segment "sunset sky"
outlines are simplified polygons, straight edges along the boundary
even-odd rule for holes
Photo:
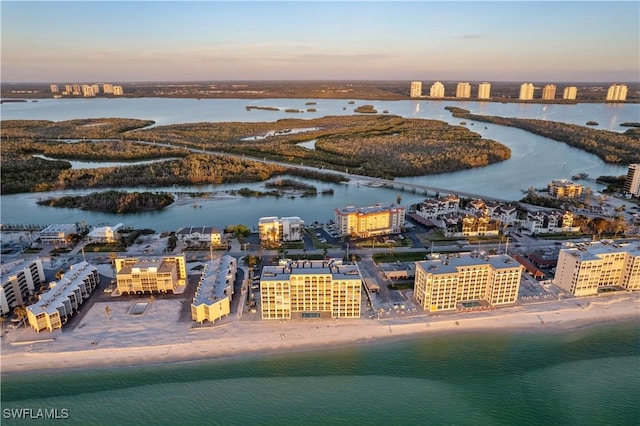
[[[404,80],[453,79],[501,81],[585,81],[638,82],[640,78],[640,2],[588,2],[517,2],[430,2],[302,2],[216,2],[18,2],[2,1],[0,6],[1,20],[1,78],[3,82],[52,82],[218,80],[270,80],[311,79]]]

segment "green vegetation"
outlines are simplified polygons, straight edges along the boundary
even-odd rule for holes
[[[358,113],[373,114],[377,114],[377,109],[376,111],[373,105],[362,105],[357,107],[354,110],[354,112]]]
[[[97,211],[111,213],[125,213],[155,210],[159,210],[171,204],[174,200],[173,195],[166,193],[134,192],[129,193],[125,192],[111,191],[97,192],[82,196],[66,196],[41,200],[37,202],[38,204],[52,207],[73,208],[78,208],[84,210]]]
[[[45,120],[4,120],[0,122],[2,130],[2,139],[15,138],[42,138],[46,139],[63,138],[69,138],[78,139],[87,138],[92,139],[101,138],[101,139],[118,137],[123,133],[131,130],[140,129],[156,123],[150,120],[127,119],[123,118],[102,118],[100,119],[81,119],[61,121],[57,122]]]
[[[611,131],[594,129],[582,126],[545,120],[531,119],[510,118],[472,114],[465,110],[453,107],[447,107],[454,117],[520,128],[526,131],[565,143],[569,145],[597,155],[607,163],[624,164],[636,163],[640,162],[640,151],[638,147],[640,133],[627,131],[623,134]]]

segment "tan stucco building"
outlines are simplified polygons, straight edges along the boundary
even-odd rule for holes
[[[178,287],[186,285],[187,276],[186,271],[186,263],[185,254],[174,256],[168,256],[160,258],[115,258],[115,264],[118,293],[122,294],[139,293],[175,292]]]

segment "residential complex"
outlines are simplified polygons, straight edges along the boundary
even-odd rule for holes
[[[576,296],[596,295],[603,288],[619,287],[629,290],[640,290],[640,247],[636,245],[630,245],[606,244],[597,242],[566,249],[560,251],[553,283]]]
[[[574,215],[568,211],[564,212],[554,211],[534,211],[532,212],[527,212],[527,216],[525,221],[524,226],[531,234],[548,233],[556,233],[579,232],[579,227],[573,226]]]
[[[213,227],[200,226],[198,227],[186,227],[178,229],[175,234],[178,240],[188,243],[203,243],[215,246],[221,245],[222,243],[223,232],[218,229]]]
[[[534,95],[534,85],[531,83],[523,83],[520,88],[519,97],[520,100],[532,100]]]
[[[262,319],[317,318],[325,317],[336,318],[360,318],[362,277],[356,264],[343,264],[341,260],[332,259],[328,261],[284,261],[278,266],[263,266],[260,283]]]
[[[118,292],[121,294],[142,293],[171,292],[176,293],[180,287],[184,288],[187,279],[185,254],[173,256],[166,256],[158,259],[154,258],[141,259],[137,258],[115,258],[115,266]]]
[[[67,322],[69,317],[78,312],[79,308],[99,284],[99,275],[96,267],[85,262],[81,262],[70,266],[70,268],[59,281],[50,284],[49,290],[40,296],[40,300],[27,307],[27,316],[30,326],[37,332],[46,329],[50,331],[60,328]]]
[[[414,98],[423,96],[422,95],[422,82],[418,81],[412,81],[410,87],[410,97]]]
[[[39,238],[43,244],[66,244],[70,241],[71,235],[77,233],[77,228],[76,224],[51,224],[48,226],[39,233]]]
[[[490,99],[491,84],[487,82],[483,82],[479,84],[478,89],[478,99]]]
[[[300,241],[303,239],[304,225],[304,221],[298,217],[285,217],[281,218],[275,217],[263,217],[259,219],[258,226],[259,234],[261,242],[265,243],[274,243],[296,241]]]
[[[583,194],[584,186],[575,183],[564,179],[560,179],[551,181],[548,185],[548,190],[550,195],[555,198],[576,198]]]
[[[555,99],[556,91],[556,86],[552,84],[548,84],[543,87],[542,94],[542,99],[545,100],[551,100]]]
[[[640,197],[640,164],[630,164],[629,167],[625,182],[624,190],[628,194],[635,197]]]
[[[57,95],[53,97],[61,97],[60,95],[70,96],[68,95],[88,97],[94,97],[100,93],[100,84],[64,84],[64,91],[60,92],[58,84],[51,84],[50,87],[51,92]],[[116,86],[108,83],[103,85],[103,94],[112,95],[123,95],[124,93],[122,86]]]
[[[59,91],[59,89],[58,85],[54,84],[51,84],[50,87],[51,92],[54,93],[58,93]]]
[[[99,243],[108,243],[106,244],[116,243],[119,239],[118,231],[124,227],[123,223],[119,223],[113,226],[104,226],[95,228],[87,234],[88,240],[92,242]]]
[[[357,208],[353,206],[344,207],[335,209],[335,228],[340,235],[349,235],[354,237],[363,238],[373,236],[395,234],[400,233],[405,224],[405,218],[406,208],[398,204],[377,204],[373,206]]]
[[[433,98],[441,98],[445,97],[445,90],[444,86],[441,82],[437,81],[435,82],[434,82],[430,89],[430,97]]]
[[[416,213],[420,217],[431,220],[435,220],[440,216],[459,212],[459,207],[460,201],[459,197],[451,195],[439,198],[430,198],[425,200],[417,206]]]
[[[566,100],[575,100],[577,97],[577,87],[574,86],[564,87],[562,98]]]
[[[628,89],[626,85],[622,84],[618,85],[619,84],[614,84],[610,86],[607,92],[606,99],[608,101],[625,101],[627,96]]]
[[[206,262],[191,306],[192,319],[200,323],[207,321],[213,322],[230,314],[230,301],[234,291],[234,284],[237,268],[237,262],[235,258],[229,255],[225,255],[221,258]]]
[[[5,315],[17,306],[26,305],[28,301],[28,297],[41,287],[40,286],[44,284],[46,279],[41,261],[38,257],[34,259],[21,259],[5,264],[0,267],[0,272],[2,283],[2,287],[0,291],[0,315]]]
[[[416,300],[425,311],[432,312],[447,310],[452,310],[478,303],[487,303],[493,306],[514,303],[517,299],[523,266],[508,255],[483,256],[473,253],[464,253],[448,256],[437,256],[433,259],[424,261],[416,262],[416,268],[414,290],[414,296]]]
[[[465,82],[461,82],[457,84],[456,93],[456,98],[470,98],[471,96],[471,86],[469,83]]]

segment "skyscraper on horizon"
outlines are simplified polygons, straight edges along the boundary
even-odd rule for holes
[[[445,97],[445,92],[444,85],[439,81],[435,81],[437,82],[434,82],[430,89],[430,97],[433,98],[441,98]]]
[[[534,85],[531,83],[523,83],[520,88],[519,99],[522,100],[531,100],[533,99],[534,91]]]
[[[609,101],[626,101],[627,93],[628,89],[626,85],[622,84],[612,84],[608,90],[606,100]]]
[[[414,98],[423,96],[422,95],[422,82],[418,81],[412,81],[410,87],[410,97]]]
[[[471,85],[467,82],[461,82],[457,84],[456,93],[456,97],[459,98],[470,98],[471,94]]]
[[[545,100],[551,100],[555,99],[556,90],[556,86],[552,84],[548,84],[543,87],[542,95],[542,99]]]
[[[575,100],[577,96],[577,87],[573,86],[568,86],[570,87],[565,87],[563,93],[563,99],[571,100]]]
[[[483,82],[479,84],[478,89],[478,99],[489,99],[490,97],[491,84],[487,82]]]

